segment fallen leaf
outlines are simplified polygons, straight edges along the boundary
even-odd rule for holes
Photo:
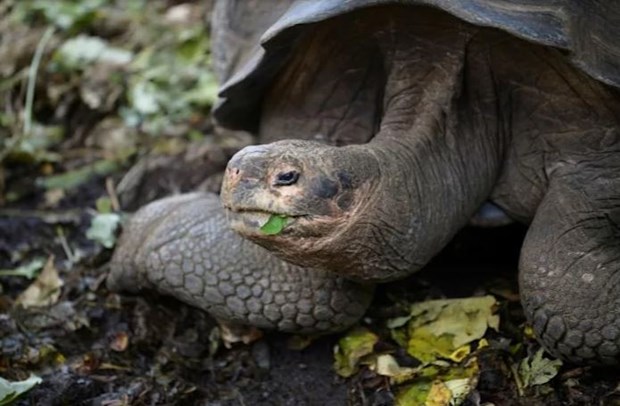
[[[424,405],[429,393],[431,386],[431,382],[426,380],[422,380],[407,386],[406,388],[397,393],[395,400],[396,406],[417,406]]]
[[[111,213],[112,211],[112,203],[110,198],[106,196],[107,197],[101,197],[96,200],[96,208],[98,213],[102,214]]]
[[[260,229],[264,234],[269,235],[276,235],[282,232],[287,223],[287,216],[272,214],[268,220]]]
[[[124,65],[130,63],[134,55],[129,51],[110,46],[103,38],[84,35],[79,35],[64,42],[62,46],[57,51],[55,55],[55,59],[66,67],[76,69],[83,68],[88,64],[100,62],[112,65]]]
[[[309,335],[291,335],[287,340],[287,348],[296,351],[300,351],[308,347],[313,342],[316,337]]]
[[[122,366],[109,363],[102,362],[98,367],[97,369],[100,370],[104,370],[123,371],[130,371],[133,369],[130,367]]]
[[[403,406],[416,405],[449,405],[453,406],[460,405],[463,401],[476,386],[478,382],[479,370],[477,359],[475,357],[470,359],[464,364],[454,365],[444,361],[437,361],[431,364],[419,368],[419,372],[415,376],[413,384],[407,386],[405,390],[398,392],[396,399],[396,403]]]
[[[543,358],[543,354],[544,350],[541,348],[533,356],[525,358],[520,362],[518,372],[522,383],[525,388],[544,384],[548,382],[556,376],[562,364],[562,360]]]
[[[116,231],[120,223],[121,219],[120,215],[113,213],[103,213],[95,215],[93,218],[90,226],[86,233],[87,238],[98,242],[106,248],[111,248],[115,245],[116,239]]]
[[[460,362],[468,355],[471,350],[467,344],[483,338],[488,327],[498,330],[500,317],[494,314],[497,301],[491,296],[470,298],[428,301],[412,305],[410,315],[389,321],[388,325],[392,330],[393,337],[401,344],[405,343],[409,354],[426,363],[431,362],[438,358],[450,359],[456,362]]]
[[[46,177],[37,179],[36,184],[46,189],[72,189],[86,182],[96,176],[104,176],[109,174],[118,169],[118,164],[116,161],[108,160],[100,160],[90,165],[56,175]]]
[[[435,380],[432,384],[424,404],[426,406],[449,406],[451,402],[452,397],[452,393],[448,387],[441,381]]]
[[[127,333],[125,332],[117,332],[113,337],[110,343],[110,349],[117,352],[122,352],[126,350],[128,346],[129,342],[129,338]]]
[[[334,354],[335,362],[334,367],[337,373],[343,377],[349,377],[354,374],[357,370],[360,359],[365,356],[372,353],[374,346],[378,341],[378,336],[363,327],[359,327],[352,330],[339,340],[338,344],[334,347]]]
[[[14,269],[10,269],[0,270],[0,276],[19,276],[24,277],[29,279],[33,279],[43,267],[45,263],[44,259],[38,258],[30,262],[19,267]]]
[[[16,301],[16,305],[20,305],[25,308],[49,306],[57,302],[60,295],[63,284],[54,265],[54,257],[52,254],[48,259],[42,271],[34,282],[24,291],[19,295]]]
[[[450,358],[450,355],[455,351],[451,336],[446,335],[442,336],[437,336],[433,334],[425,327],[420,327],[410,333],[410,337],[406,345],[407,351],[409,354],[424,363],[429,363],[439,358]]]
[[[377,374],[390,377],[394,383],[402,383],[412,378],[419,372],[419,368],[404,367],[400,366],[392,355],[388,354],[383,354],[378,356],[374,363],[371,367]]]
[[[55,208],[59,204],[61,200],[65,198],[66,194],[64,189],[49,189],[44,193],[45,207]]]
[[[451,394],[450,405],[460,405],[474,388],[475,386],[476,380],[471,378],[463,378],[459,379],[455,379],[443,382],[446,387],[450,390]]]
[[[458,363],[464,360],[471,352],[471,348],[469,345],[465,345],[458,348],[447,357],[453,361]]]
[[[68,31],[83,25],[96,18],[96,13],[104,4],[106,0],[83,0],[79,1],[65,0],[57,0],[52,2],[48,1],[38,1],[16,2],[20,7],[15,10],[24,15],[22,19],[34,12],[38,16],[44,17],[46,21]]]
[[[33,388],[36,385],[42,382],[41,378],[32,374],[30,377],[22,381],[12,382],[0,377],[0,406],[10,405],[17,397]]]
[[[232,348],[233,344],[241,342],[245,344],[249,344],[263,337],[262,331],[255,327],[251,326],[237,325],[218,320],[219,328],[219,335],[218,339],[220,339],[226,348]]]

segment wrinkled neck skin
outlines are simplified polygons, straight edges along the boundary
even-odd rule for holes
[[[494,86],[490,77],[483,79],[483,62],[467,56],[466,48],[472,33],[458,28],[429,26],[420,26],[410,31],[408,36],[397,28],[387,29],[375,33],[375,39],[380,43],[385,63],[385,84],[383,114],[378,132],[368,144],[333,148],[333,153],[344,157],[339,161],[360,166],[353,171],[366,175],[357,193],[362,196],[344,217],[335,224],[329,224],[329,236],[321,239],[293,240],[291,245],[280,246],[258,241],[284,258],[300,265],[322,267],[360,281],[382,282],[401,278],[421,268],[444,247],[489,195],[497,178],[504,143],[497,124]],[[477,87],[469,90],[464,85],[470,70],[476,69]]]
[[[420,269],[445,246],[458,230],[463,227],[491,192],[499,170],[501,147],[497,133],[487,133],[471,118],[477,116],[475,110],[481,107],[477,101],[469,98],[462,87],[464,74],[465,50],[464,42],[448,44],[452,49],[439,59],[425,60],[423,54],[413,59],[413,55],[394,55],[386,87],[386,101],[385,114],[379,132],[366,148],[374,155],[379,171],[365,208],[360,214],[365,217],[340,238],[345,261],[331,265],[329,261],[323,265],[364,280],[383,281],[397,279]]]

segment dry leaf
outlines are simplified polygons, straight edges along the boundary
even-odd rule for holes
[[[118,352],[122,352],[126,350],[128,346],[129,342],[129,338],[127,333],[125,332],[117,332],[113,337],[110,343],[110,348],[114,351]]]
[[[379,339],[377,335],[365,328],[358,327],[348,332],[346,336],[342,337],[334,348],[334,359],[335,357],[334,367],[337,373],[343,377],[350,377],[357,371],[360,360],[365,356],[372,353],[375,345]]]
[[[16,301],[16,305],[20,305],[24,308],[50,306],[56,303],[59,298],[63,284],[54,265],[54,256],[50,255],[42,271],[34,282],[24,291],[19,295]]]

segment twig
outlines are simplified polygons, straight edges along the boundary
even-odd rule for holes
[[[25,107],[24,126],[23,135],[30,135],[32,128],[32,108],[33,108],[36,79],[40,63],[46,46],[55,31],[54,27],[48,27],[39,42],[35,51],[28,73],[28,80]]]
[[[510,369],[513,375],[517,388],[517,390],[519,397],[523,397],[524,395],[524,385],[520,377],[516,364],[510,363]]]
[[[108,195],[109,195],[112,208],[113,211],[120,211],[120,203],[114,185],[113,180],[111,177],[107,177],[105,181],[105,184]]]
[[[66,223],[79,224],[83,212],[79,209],[71,209],[63,211],[26,210],[24,209],[0,209],[0,217],[19,218],[35,218],[49,224]]]
[[[48,27],[39,42],[36,49],[31,63],[28,70],[27,79],[28,79],[25,106],[23,131],[17,133],[17,136],[10,138],[6,143],[6,147],[0,151],[0,163],[11,153],[13,149],[26,135],[30,135],[32,128],[32,112],[37,74],[46,45],[50,40],[55,30],[55,27]]]
[[[59,226],[56,229],[57,236],[65,254],[67,258],[71,265],[75,264],[75,256],[69,245],[65,235],[63,227]]]

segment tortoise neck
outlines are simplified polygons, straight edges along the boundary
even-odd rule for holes
[[[379,250],[367,250],[350,264],[351,273],[358,272],[362,278],[378,281],[398,279],[422,267],[447,244],[457,231],[465,225],[490,194],[499,173],[504,143],[498,129],[493,96],[481,100],[471,90],[466,88],[464,78],[469,74],[465,41],[458,42],[456,38],[442,49],[440,41],[426,54],[418,48],[414,58],[394,57],[386,85],[384,114],[380,130],[366,148],[376,156],[380,173],[368,205],[367,223],[359,225],[365,229],[352,232],[359,241],[361,235],[369,239],[364,246],[383,247]],[[492,80],[480,82],[485,91],[492,95]],[[373,228],[374,232],[363,231]]]

